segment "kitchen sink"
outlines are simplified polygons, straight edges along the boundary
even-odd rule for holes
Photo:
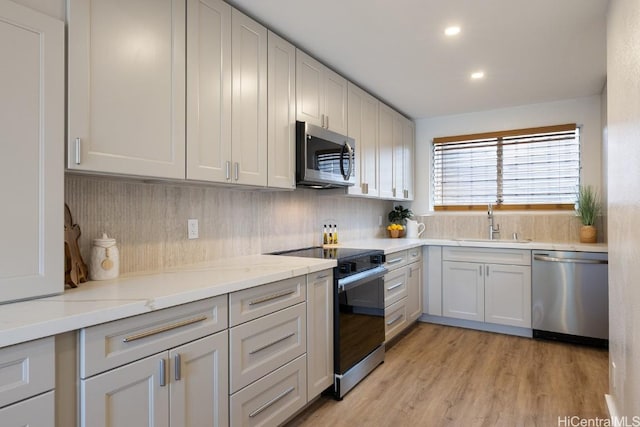
[[[529,239],[494,239],[472,238],[455,238],[454,241],[465,242],[480,242],[484,243],[488,242],[503,243],[529,243],[533,240]]]

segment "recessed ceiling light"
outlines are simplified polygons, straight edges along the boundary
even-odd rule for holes
[[[459,26],[450,26],[446,28],[445,27],[444,34],[448,36],[454,36],[460,33],[461,29]]]
[[[471,79],[477,80],[480,79],[484,78],[484,74],[485,75],[483,71],[476,71],[471,74]]]

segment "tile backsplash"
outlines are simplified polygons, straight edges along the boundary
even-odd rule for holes
[[[514,233],[518,233],[519,239],[530,239],[538,241],[564,243],[574,243],[579,241],[579,230],[582,224],[572,210],[565,213],[556,213],[546,214],[538,212],[533,213],[494,212],[494,223],[500,227],[499,239],[511,239]],[[486,213],[455,213],[453,214],[443,214],[425,215],[418,217],[419,222],[424,223],[426,227],[423,236],[427,238],[488,238],[488,221]],[[596,224],[598,231],[598,242],[606,242],[606,219],[599,218]]]
[[[120,273],[153,271],[233,256],[256,254],[321,244],[322,224],[337,224],[341,241],[384,236],[384,228],[378,225],[380,215],[386,224],[386,216],[393,206],[391,202],[371,199],[345,197],[343,190],[317,190],[301,189],[290,191],[247,190],[206,185],[141,181],[69,174],[65,178],[65,201],[69,206],[75,223],[79,224],[82,232],[79,243],[83,259],[88,262],[92,239],[100,237],[104,231],[116,239],[120,253]],[[199,239],[187,240],[187,220],[191,218],[198,219]]]

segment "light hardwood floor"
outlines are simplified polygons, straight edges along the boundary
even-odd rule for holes
[[[419,323],[387,350],[385,362],[339,402],[323,396],[289,423],[287,427],[308,426],[510,426],[559,426],[558,417],[607,418],[604,396],[608,389],[608,352],[605,350],[424,323]]]

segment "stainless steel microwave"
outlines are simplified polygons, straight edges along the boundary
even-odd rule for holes
[[[297,147],[296,172],[297,185],[315,188],[331,188],[351,186],[355,184],[355,143],[354,139],[308,123],[297,121],[296,126],[296,143]]]

